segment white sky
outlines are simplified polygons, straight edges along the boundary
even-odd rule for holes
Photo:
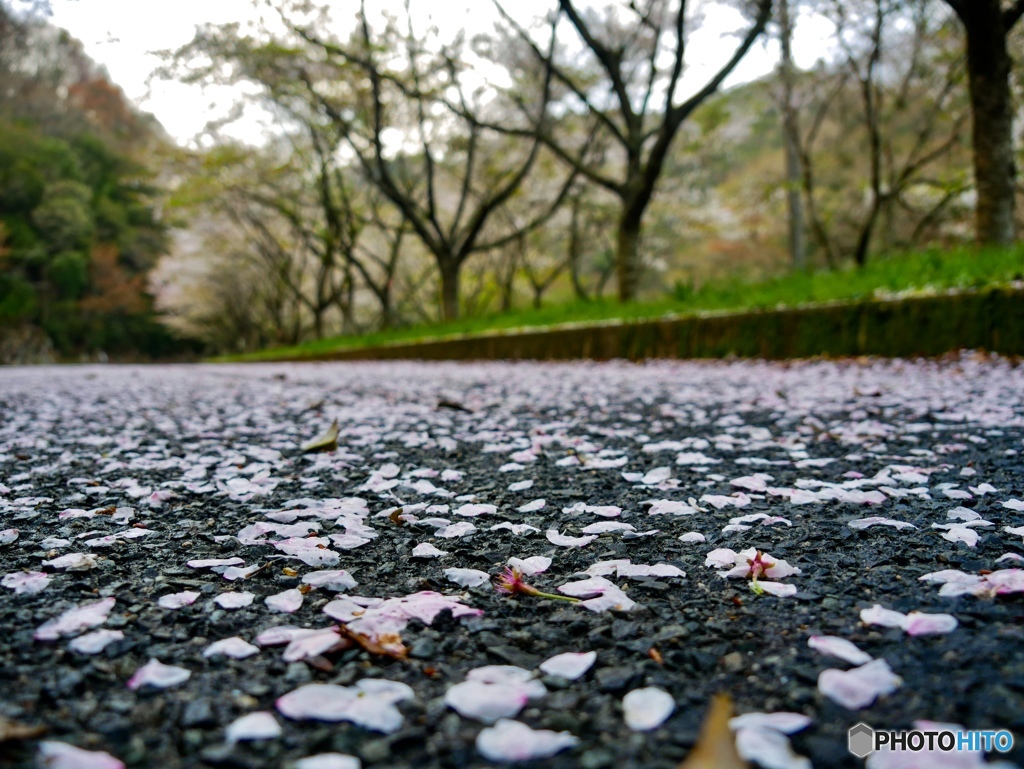
[[[202,91],[199,87],[158,80],[147,83],[147,78],[161,63],[152,51],[176,48],[190,41],[198,24],[223,23],[253,19],[257,13],[250,0],[51,0],[52,23],[65,29],[82,42],[88,55],[106,68],[114,82],[143,109],[153,114],[176,140],[184,144],[200,133],[210,119],[224,114],[237,93],[224,89]],[[734,39],[725,36],[738,28],[736,12],[712,6],[703,26],[692,38],[688,47],[689,81],[693,85],[702,80],[698,61],[707,60],[707,75],[734,50]],[[439,26],[483,32],[490,28],[492,16],[480,10],[491,7],[488,0],[413,0],[412,5],[430,9],[429,13]],[[824,52],[829,29],[816,19],[799,27],[793,50],[799,66],[811,66]],[[776,60],[777,45],[759,43],[750,51],[726,85],[749,80],[770,72]],[[244,140],[258,142],[262,129],[256,116],[237,125],[232,134]],[[543,0],[516,0],[508,5],[519,15],[532,6],[543,8],[553,3]],[[334,0],[331,6],[353,8],[354,0]]]

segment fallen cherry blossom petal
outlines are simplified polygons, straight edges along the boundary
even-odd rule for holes
[[[785,712],[776,712],[774,713],[749,713],[734,717],[729,720],[729,727],[734,730],[750,728],[768,729],[785,734],[792,734],[807,728],[814,720],[810,717],[799,713]]]
[[[699,532],[692,531],[683,534],[677,539],[684,542],[706,542],[706,536]]]
[[[85,571],[97,567],[96,556],[92,554],[80,553],[71,553],[49,560],[42,561],[42,565],[49,566],[55,569],[67,571]]]
[[[548,530],[545,534],[548,541],[555,545],[562,547],[580,548],[585,546],[597,539],[597,535],[591,535],[580,537],[573,537],[560,534],[557,530]]]
[[[524,576],[533,576],[545,572],[550,566],[552,562],[551,558],[544,556],[533,556],[523,559],[512,557],[508,559],[508,565],[513,568],[518,569]]]
[[[906,615],[900,612],[886,609],[877,604],[869,609],[863,609],[860,613],[860,620],[866,624],[877,625],[884,627],[902,628],[906,620]]]
[[[636,564],[628,563],[617,566],[617,576],[621,578],[645,577],[658,578],[681,578],[687,576],[684,571],[675,566],[668,564],[641,565]]]
[[[50,576],[43,572],[14,572],[4,576],[0,582],[5,587],[13,590],[14,594],[31,594],[40,592],[45,589],[51,580]]]
[[[254,593],[246,592],[226,592],[217,596],[214,601],[220,608],[227,610],[232,610],[237,609],[251,605],[255,597]]]
[[[883,517],[869,517],[852,520],[846,524],[853,529],[866,529],[876,525],[883,525],[901,529],[907,528],[912,529],[916,529],[917,527],[909,523]]]
[[[540,670],[546,674],[572,680],[578,680],[592,667],[598,655],[595,651],[581,653],[569,652],[557,655],[546,660],[539,666]]]
[[[778,597],[791,597],[797,593],[797,587],[790,584],[761,580],[756,583],[751,583],[752,587],[756,584],[756,588],[755,592],[763,592]]]
[[[303,600],[303,594],[297,589],[291,588],[274,595],[268,596],[263,600],[269,609],[282,613],[292,613],[298,610],[302,606]]]
[[[880,696],[893,693],[901,685],[901,679],[895,675],[884,659],[876,659],[864,665],[847,671],[833,669],[823,670],[818,679],[818,689],[826,697],[845,708],[855,710],[869,706]]]
[[[532,512],[536,512],[542,509],[546,506],[546,499],[538,499],[527,503],[517,508],[517,512],[525,513]]]
[[[11,544],[17,540],[19,536],[19,530],[15,528],[10,528],[12,529],[0,530],[0,545]]]
[[[649,731],[663,724],[675,710],[675,700],[670,694],[657,687],[648,687],[631,691],[623,698],[622,705],[624,718],[628,727],[635,731]]]
[[[735,736],[736,750],[743,759],[754,762],[764,769],[813,769],[809,759],[794,753],[788,737],[784,734],[771,728],[748,727],[738,729]]]
[[[227,726],[225,732],[226,741],[231,744],[241,741],[247,741],[271,739],[279,737],[282,733],[282,728],[272,713],[265,711],[257,711],[238,718]]]
[[[187,681],[191,676],[191,671],[177,666],[165,665],[156,659],[150,659],[148,663],[138,669],[126,684],[129,689],[137,690],[145,686],[149,686],[162,689],[171,687]]]
[[[915,636],[937,634],[947,634],[955,630],[958,625],[957,619],[950,614],[934,613],[926,613],[912,610],[907,616],[903,626],[908,635]]]
[[[340,636],[332,627],[301,635],[297,635],[290,640],[282,654],[282,659],[287,662],[294,662],[320,655],[337,645],[340,641]]]
[[[58,617],[43,624],[35,632],[33,636],[36,640],[55,640],[62,636],[72,635],[82,630],[103,624],[106,620],[115,603],[115,598],[109,597],[95,602],[89,603],[66,611]]]
[[[365,679],[352,688],[329,684],[306,684],[277,699],[276,706],[279,712],[293,720],[318,720],[330,722],[349,721],[365,728],[390,734],[402,727],[403,717],[395,706],[396,702],[414,697],[412,690],[406,685],[396,682]]]
[[[322,587],[337,591],[351,589],[357,587],[358,583],[347,570],[321,570],[308,573],[302,577],[302,583],[318,588]]]
[[[324,753],[303,758],[296,761],[292,764],[293,769],[361,769],[361,763],[359,759],[349,755],[337,753]]]
[[[89,655],[101,653],[108,645],[124,638],[123,632],[119,630],[100,629],[80,636],[69,642],[68,648],[79,653]]]
[[[217,641],[209,645],[203,652],[203,656],[207,658],[220,655],[226,656],[235,659],[244,659],[259,653],[259,647],[249,643],[239,637],[235,636]]]
[[[526,725],[516,721],[501,719],[494,726],[483,729],[476,738],[476,748],[488,761],[511,762],[523,761],[552,757],[563,750],[573,747],[579,743],[579,739],[568,732],[556,732],[548,730],[535,730]]]
[[[459,538],[469,535],[477,531],[477,527],[469,522],[459,522],[447,526],[435,532],[435,536],[446,539]]]
[[[159,607],[172,610],[182,608],[185,606],[193,604],[202,594],[194,591],[183,591],[183,592],[165,595],[160,597],[157,602]]]
[[[63,742],[53,741],[43,741],[39,743],[38,754],[38,764],[41,769],[125,769],[124,763],[106,752],[100,751],[88,751]]]
[[[201,569],[206,568],[227,567],[240,565],[244,564],[244,559],[237,557],[213,559],[196,559],[188,561],[186,565],[192,568]]]
[[[516,716],[530,699],[521,687],[498,684],[489,684],[478,681],[468,680],[449,687],[444,698],[445,703],[462,716],[490,724],[502,718],[510,718]]]
[[[834,657],[855,665],[861,665],[871,661],[874,657],[860,649],[847,639],[835,636],[811,636],[808,640],[809,647],[823,654]]]
[[[457,508],[451,511],[453,514],[465,517],[474,517],[482,515],[493,514],[497,512],[497,507],[492,504],[481,504],[471,503],[469,504],[464,504]]]
[[[429,543],[420,543],[412,550],[411,555],[412,557],[423,558],[436,558],[448,555],[448,551],[443,551]]]
[[[451,582],[466,587],[476,587],[490,582],[490,575],[486,572],[478,570],[465,568],[449,568],[444,570],[445,577]]]

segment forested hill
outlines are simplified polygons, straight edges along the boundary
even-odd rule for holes
[[[169,143],[154,118],[139,112],[99,67],[85,55],[78,41],[38,19],[20,18],[0,4],[0,285],[0,361],[96,358],[136,358],[182,354],[187,348],[156,321],[146,286],[146,275],[168,247],[168,223],[161,218],[156,162]]]

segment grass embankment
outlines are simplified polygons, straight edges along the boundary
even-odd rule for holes
[[[279,347],[242,355],[224,356],[215,360],[236,361],[311,356],[331,350],[350,349],[500,330],[550,326],[559,324],[659,318],[668,315],[684,315],[705,311],[739,311],[896,296],[923,292],[1002,285],[1024,278],[1024,245],[1011,249],[988,249],[964,248],[948,251],[933,250],[877,258],[863,268],[788,274],[756,283],[738,279],[705,285],[696,291],[678,288],[673,297],[624,305],[608,300],[572,303],[463,319],[451,322],[319,340],[292,347]]]

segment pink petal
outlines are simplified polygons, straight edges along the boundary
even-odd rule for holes
[[[622,703],[624,718],[628,727],[635,731],[649,731],[656,728],[664,723],[675,709],[675,701],[673,697],[662,689],[655,687],[649,687],[630,691],[623,699]]]
[[[448,539],[455,538],[461,538],[477,531],[477,527],[469,522],[461,522],[449,525],[435,532],[436,537]]]
[[[101,652],[110,644],[124,638],[123,632],[119,630],[100,629],[81,636],[73,640],[68,644],[68,648],[79,653],[86,654],[97,654]]]
[[[269,628],[258,635],[255,640],[256,644],[263,647],[287,644],[296,638],[303,637],[318,633],[322,631],[311,629],[301,628],[294,626],[284,625]]]
[[[203,652],[203,656],[207,658],[220,655],[228,656],[234,659],[244,659],[260,652],[259,647],[255,646],[236,636],[217,641],[209,645]]]
[[[908,614],[903,628],[909,635],[914,636],[936,634],[948,634],[957,628],[958,622],[955,617],[949,614],[937,613],[933,614],[913,611]]]
[[[844,638],[833,636],[811,636],[808,640],[809,647],[823,654],[834,657],[855,665],[861,665],[871,661],[872,656],[858,648],[855,644]]]
[[[797,587],[790,584],[761,580],[756,583],[762,592],[779,597],[791,597],[797,593]]]
[[[97,626],[105,622],[116,601],[112,596],[101,600],[68,610],[58,617],[45,623],[35,631],[34,636],[35,640],[54,640],[62,636],[72,635],[84,629]]]
[[[686,532],[677,539],[684,542],[705,542],[706,538],[704,535],[698,532]]]
[[[276,708],[286,717],[296,720],[312,719],[332,722],[348,721],[372,730],[388,733],[394,732],[402,726],[403,716],[393,704],[403,699],[410,699],[414,696],[410,687],[396,682],[367,679],[351,688],[328,684],[307,684],[277,699]]]
[[[595,663],[597,656],[595,651],[581,653],[565,653],[554,656],[545,661],[539,666],[540,670],[546,674],[570,680],[576,680],[582,677]]]
[[[433,558],[442,557],[448,553],[439,549],[430,543],[419,543],[413,550],[411,554],[412,557],[423,558]]]
[[[282,728],[273,715],[265,711],[259,711],[248,714],[237,719],[227,726],[225,734],[227,742],[232,743],[240,741],[274,739],[282,734]]]
[[[706,557],[704,565],[707,567],[722,568],[735,566],[738,554],[733,550],[726,548],[720,548],[710,552]]]
[[[282,659],[287,662],[293,662],[317,656],[329,650],[340,642],[340,635],[332,628],[313,632],[307,635],[298,636],[289,642],[282,655]]]
[[[254,593],[246,592],[225,592],[217,596],[214,601],[217,605],[226,610],[233,610],[251,605],[255,597]]]
[[[89,570],[96,567],[96,556],[92,554],[78,553],[70,553],[51,560],[43,560],[41,565],[50,566],[55,569],[70,571],[82,571]]]
[[[818,679],[818,689],[822,694],[843,707],[854,710],[870,706],[879,696],[890,694],[900,686],[902,680],[893,673],[885,659],[876,659],[871,662],[848,671],[829,669],[822,672]]]
[[[622,564],[617,567],[617,576],[621,578],[646,577],[659,578],[666,578],[685,577],[687,573],[675,566],[668,564],[641,565],[635,564]]]
[[[5,587],[13,590],[15,594],[31,594],[40,592],[46,588],[50,581],[50,576],[43,572],[14,572],[4,576],[0,582]]]
[[[191,675],[191,671],[184,668],[162,664],[156,659],[150,659],[148,663],[137,670],[127,683],[129,689],[136,690],[144,686],[151,686],[155,688],[168,688],[187,681]]]
[[[490,504],[464,504],[452,511],[453,514],[465,517],[474,517],[487,514],[493,514],[497,512],[497,506]]]
[[[548,730],[535,730],[519,722],[501,719],[494,726],[486,728],[479,733],[476,740],[476,749],[489,761],[507,762],[522,761],[550,757],[565,749],[573,747],[579,743],[579,739],[567,732],[555,732]]]
[[[43,741],[39,743],[38,756],[38,762],[41,769],[125,769],[124,763],[104,751],[87,751],[66,743],[54,741]]]
[[[0,545],[11,544],[17,540],[19,536],[19,530],[15,528],[10,528],[12,529],[0,530]]]
[[[303,594],[297,589],[292,588],[265,598],[265,603],[271,610],[283,613],[292,613],[298,610],[301,606],[303,602]]]
[[[160,607],[173,610],[178,609],[191,604],[201,595],[199,592],[191,591],[184,591],[179,593],[165,595],[160,597],[157,602]]]
[[[232,566],[244,564],[244,559],[237,557],[220,559],[197,559],[188,561],[187,566],[198,569],[207,568],[212,568],[222,566]]]

